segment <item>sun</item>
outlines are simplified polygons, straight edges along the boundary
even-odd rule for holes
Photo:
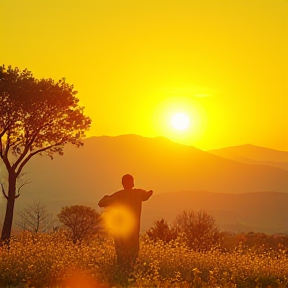
[[[182,112],[177,112],[179,113],[175,113],[171,118],[171,123],[173,127],[177,130],[183,131],[184,130],[188,129],[190,125],[190,119],[188,115],[186,113]]]
[[[156,106],[153,115],[153,119],[155,130],[155,135],[160,135],[166,137],[172,141],[186,145],[191,145],[198,142],[203,136],[207,129],[207,119],[206,114],[201,105],[194,99],[186,97],[179,96],[175,97],[168,97]]]

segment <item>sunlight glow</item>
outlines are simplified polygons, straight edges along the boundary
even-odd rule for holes
[[[63,271],[60,275],[63,273],[63,279],[61,287],[72,288],[100,288],[100,286],[94,278],[86,272],[79,269],[68,269],[65,271]]]
[[[206,112],[203,108],[199,99],[200,98],[181,96],[173,96],[168,98],[166,95],[162,95],[165,100],[162,101],[155,107],[153,121],[155,129],[155,134],[162,135],[168,138],[173,141],[186,145],[195,145],[196,141],[201,141],[201,139],[205,133],[207,126],[207,121]]]
[[[178,130],[186,130],[190,125],[190,119],[187,114],[182,112],[177,112],[179,113],[174,114],[171,119],[171,123],[174,128]]]

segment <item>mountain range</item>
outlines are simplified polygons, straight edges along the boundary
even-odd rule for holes
[[[209,150],[209,152],[215,155],[237,161],[238,162],[248,164],[254,164],[270,166],[280,168],[288,171],[288,153],[285,151],[279,151],[262,147],[256,146],[249,144],[244,145],[228,147],[220,149]]]
[[[97,203],[105,195],[121,189],[121,177],[128,172],[135,177],[135,187],[154,191],[153,197],[143,205],[142,229],[151,227],[156,219],[162,218],[172,221],[174,216],[185,209],[200,209],[209,211],[215,216],[216,222],[222,229],[239,232],[249,230],[271,233],[288,232],[288,215],[283,205],[288,203],[288,152],[275,150],[251,145],[245,145],[207,151],[176,143],[162,137],[148,138],[136,135],[123,135],[114,137],[104,136],[83,139],[84,147],[76,148],[71,145],[65,147],[63,156],[56,155],[52,161],[49,157],[36,156],[29,161],[25,168],[25,179],[30,181],[30,184],[23,186],[20,197],[16,200],[16,211],[36,200],[46,205],[49,211],[55,215],[60,212],[61,207],[77,204],[88,205],[97,209]],[[5,201],[0,199],[0,210],[5,211]]]
[[[270,192],[255,192],[234,194],[220,193],[215,193],[204,191],[184,191],[186,192],[168,193],[159,194],[149,200],[145,205],[145,209],[143,209],[143,217],[145,221],[143,225],[144,230],[152,226],[155,220],[165,219],[169,223],[173,223],[178,215],[184,211],[197,211],[202,210],[213,216],[216,220],[216,224],[221,231],[228,231],[236,233],[246,232],[258,232],[270,234],[284,233],[288,235],[288,211],[287,207],[288,201],[288,193]]]

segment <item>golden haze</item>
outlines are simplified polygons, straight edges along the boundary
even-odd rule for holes
[[[0,0],[1,17],[0,22],[2,43],[1,48],[1,64],[17,66],[21,69],[28,68],[37,77],[52,78],[56,80],[65,76],[68,83],[74,84],[82,105],[86,107],[86,112],[93,120],[91,131],[87,135],[104,135],[137,134],[150,137],[164,136],[176,141],[203,149],[210,149],[247,143],[282,150],[288,150],[287,57],[287,0],[250,1],[236,0],[171,1],[155,0],[117,0],[84,0],[44,0],[38,1]],[[194,123],[186,133],[171,132],[165,117],[175,106],[184,106],[184,112],[191,113]]]

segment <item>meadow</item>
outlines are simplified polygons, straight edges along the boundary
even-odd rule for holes
[[[49,234],[35,234],[27,232],[23,232],[11,239],[9,247],[3,246],[0,250],[0,287],[68,288],[93,288],[124,287],[161,287],[170,288],[175,287],[182,288],[195,287],[199,288],[210,287],[233,288],[288,287],[288,259],[287,250],[280,247],[276,250],[265,250],[261,253],[252,249],[245,249],[240,245],[231,251],[225,253],[216,247],[206,252],[199,252],[188,249],[186,245],[177,239],[165,244],[163,241],[151,241],[145,234],[141,237],[139,258],[133,273],[125,286],[120,272],[116,269],[116,258],[112,239],[98,237],[86,243],[73,244],[70,239],[66,238],[62,230]]]

